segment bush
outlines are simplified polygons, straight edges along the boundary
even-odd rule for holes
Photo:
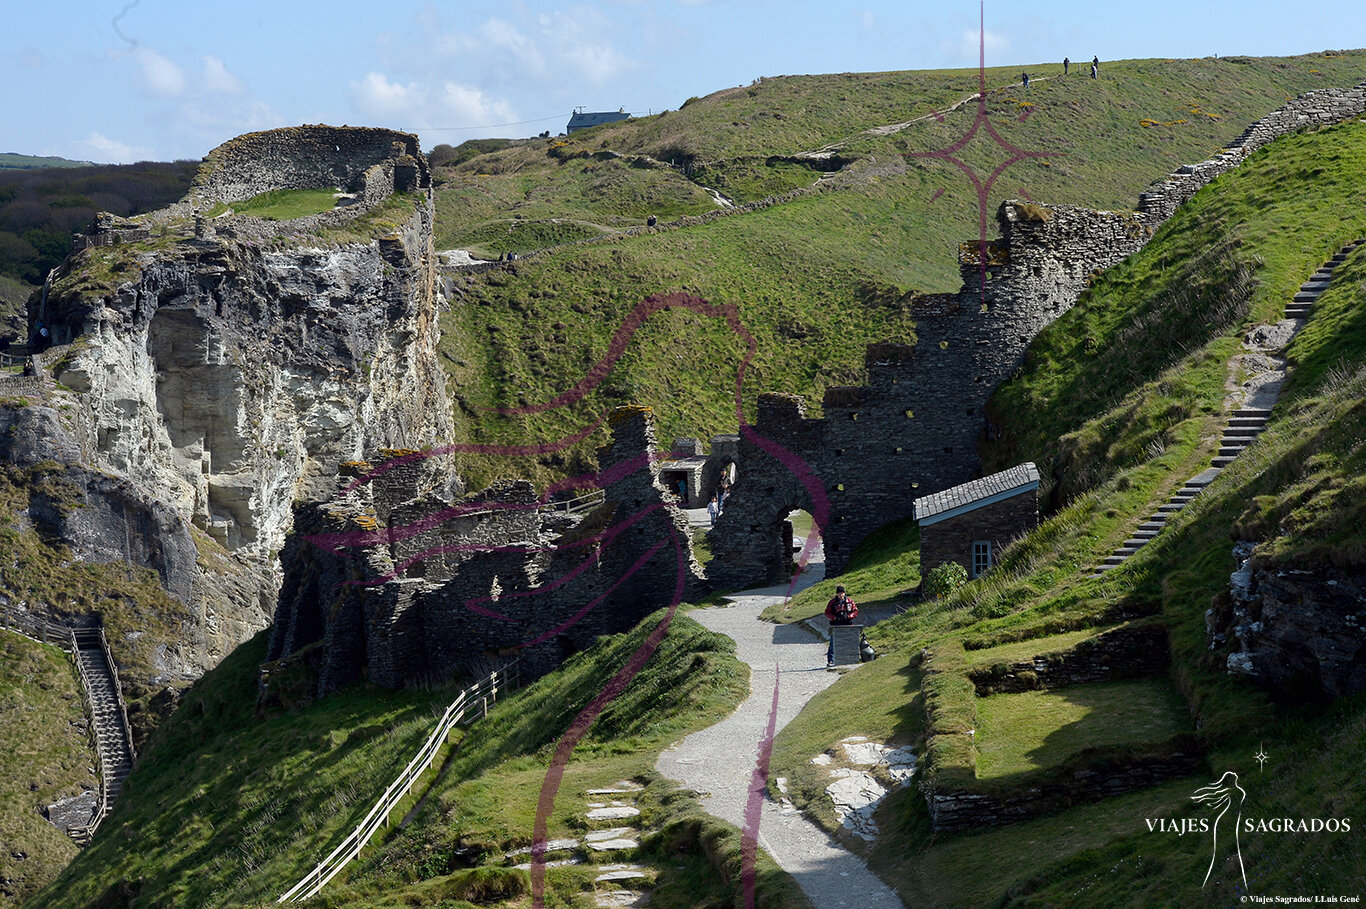
[[[926,575],[924,582],[924,593],[931,598],[938,598],[949,594],[963,586],[968,580],[967,571],[963,566],[955,562],[950,561],[937,566]]]

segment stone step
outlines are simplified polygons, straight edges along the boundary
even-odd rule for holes
[[[1144,530],[1140,529],[1135,531],[1130,539],[1147,541],[1156,537],[1161,532],[1157,530]]]
[[[1320,295],[1318,292],[1309,293],[1303,292],[1298,292],[1293,295],[1292,300],[1293,303],[1307,303],[1311,304],[1315,302]]]
[[[1217,457],[1212,460],[1212,466],[1223,468],[1228,466],[1235,461],[1235,457]]]
[[[1268,419],[1271,413],[1270,409],[1262,408],[1241,408],[1233,411],[1230,416],[1233,418],[1254,418],[1259,417],[1264,420]]]
[[[1154,534],[1161,532],[1166,526],[1166,520],[1156,521],[1150,520],[1139,525],[1138,532],[1142,533],[1146,532],[1150,532]]]
[[[1133,552],[1145,545],[1149,542],[1149,538],[1130,538],[1123,543],[1122,547],[1116,552],[1122,552],[1126,551]]]
[[[1284,308],[1284,318],[1301,318],[1306,317],[1313,309],[1313,303],[1298,302],[1289,304]]]
[[[1128,554],[1120,554],[1116,553],[1105,558],[1102,563],[1102,568],[1107,567],[1105,566],[1112,567],[1117,566],[1127,559]]]
[[[1236,446],[1221,446],[1217,452],[1217,457],[1235,457],[1243,451],[1247,446],[1238,445]]]
[[[1332,280],[1316,280],[1312,278],[1304,282],[1300,286],[1300,290],[1306,292],[1321,291],[1327,288],[1330,284]]]

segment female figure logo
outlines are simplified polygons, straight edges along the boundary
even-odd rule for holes
[[[1241,825],[1241,807],[1247,793],[1238,784],[1238,778],[1235,772],[1227,771],[1217,783],[1199,789],[1191,796],[1194,801],[1206,804],[1218,811],[1212,829],[1213,843],[1211,861],[1202,888],[1206,885],[1218,858],[1219,850],[1219,825],[1236,797],[1237,803],[1237,815],[1234,821],[1233,838],[1240,871],[1245,890],[1247,886],[1246,875],[1242,860],[1238,829]]]

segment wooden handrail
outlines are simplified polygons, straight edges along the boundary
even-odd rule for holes
[[[469,688],[462,690],[446,709],[436,728],[403,771],[387,788],[363,819],[340,844],[293,887],[279,898],[276,902],[296,902],[308,899],[315,895],[359,853],[381,826],[387,826],[390,812],[408,793],[421,775],[429,768],[445,739],[477,701],[482,707],[479,713],[471,718],[471,722],[486,715],[489,702],[496,701],[500,688],[512,688],[519,678],[520,668],[516,659]]]

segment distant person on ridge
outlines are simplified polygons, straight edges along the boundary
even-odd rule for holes
[[[1090,74],[1092,79],[1097,79],[1098,75],[1098,67],[1094,62],[1091,67]]]
[[[838,585],[834,596],[828,601],[824,614],[831,626],[841,625],[846,626],[851,625],[858,614],[858,608],[854,601],[846,595],[844,585]],[[834,636],[831,632],[827,653],[827,668],[834,665]]]
[[[1029,86],[1029,74],[1026,72],[1022,72],[1022,82],[1023,88],[1027,90]]]
[[[1094,55],[1092,63],[1093,71],[1097,74],[1099,69],[1099,64],[1098,55]]]
[[[1067,76],[1070,64],[1070,59],[1067,57],[1065,57],[1063,62],[1064,70],[1064,75]]]

